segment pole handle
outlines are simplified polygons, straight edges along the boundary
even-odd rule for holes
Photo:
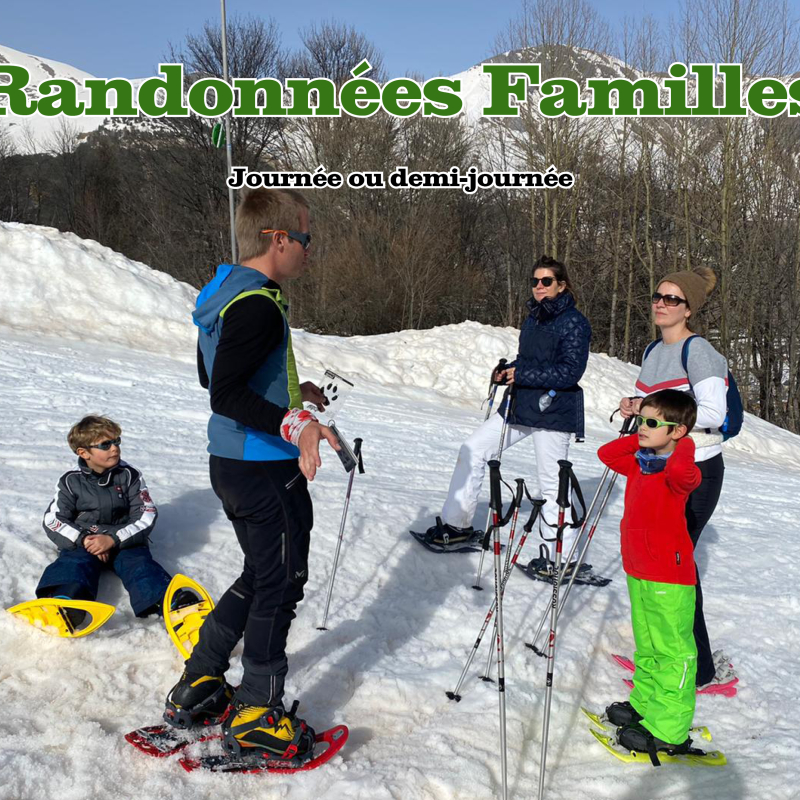
[[[558,460],[559,470],[559,485],[557,497],[557,503],[560,508],[565,509],[570,505],[569,499],[570,475],[572,467],[572,463],[567,460]]]
[[[492,383],[498,383],[495,379],[497,372],[505,369],[508,362],[506,358],[501,358],[498,363],[493,370],[492,375]]]
[[[502,517],[502,503],[501,486],[500,461],[496,460],[489,460],[488,465],[490,472],[490,508],[496,513],[498,517]]]
[[[354,440],[354,445],[353,452],[357,459],[358,464],[358,468],[359,474],[365,474],[365,469],[363,463],[362,447],[363,439],[359,437]]]
[[[530,533],[532,530],[537,519],[542,512],[542,508],[546,502],[546,500],[540,498],[532,500],[532,509],[531,514],[526,524],[523,526],[526,533]]]

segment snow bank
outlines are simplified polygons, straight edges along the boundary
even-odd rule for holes
[[[490,602],[490,591],[474,593],[477,556],[435,556],[417,545],[405,532],[429,524],[441,506],[460,443],[480,422],[488,370],[501,356],[514,357],[517,331],[467,323],[435,329],[346,339],[296,332],[301,372],[315,378],[327,366],[355,379],[356,387],[341,414],[341,430],[364,439],[366,474],[355,479],[327,633],[318,633],[348,479],[329,449],[312,487],[315,519],[306,592],[290,634],[287,700],[302,699],[302,712],[312,725],[348,724],[352,735],[342,754],[318,771],[288,776],[185,775],[173,760],[150,759],[131,750],[121,735],[160,718],[164,697],[183,667],[158,618],[136,620],[120,583],[112,574],[101,579],[99,599],[118,606],[106,627],[76,642],[49,637],[0,612],[0,724],[1,800],[145,798],[237,800],[243,797],[334,800],[488,800],[499,795],[497,694],[475,677],[485,663],[487,639],[462,688],[463,702],[448,704],[444,692],[453,688]],[[47,229],[2,225],[0,327],[0,608],[29,599],[54,550],[41,530],[41,516],[59,473],[74,462],[64,440],[70,425],[88,410],[107,413],[123,425],[124,457],[142,469],[160,512],[152,552],[167,570],[194,576],[218,599],[241,569],[241,552],[209,482],[205,448],[208,400],[185,356],[195,342],[188,318],[193,290],[92,243]],[[614,581],[604,589],[577,587],[559,631],[547,771],[549,800],[573,798],[789,798],[800,780],[791,712],[800,702],[797,674],[800,542],[795,499],[800,491],[799,438],[750,417],[729,455],[721,502],[698,548],[711,641],[731,654],[741,679],[737,698],[698,697],[696,722],[713,726],[714,742],[731,759],[725,770],[624,768],[593,741],[578,706],[600,707],[625,697],[621,671],[607,655],[634,651],[618,539],[623,492],[616,488],[592,543],[591,562]],[[533,797],[537,786],[545,664],[524,647],[549,601],[549,587],[514,575],[505,594],[509,770],[512,797]],[[595,449],[615,434],[606,417],[620,396],[632,390],[636,367],[593,354],[584,383],[588,413],[587,440],[569,453],[589,498],[603,472]],[[535,492],[534,451],[527,441],[503,454],[506,478],[525,477]],[[227,677],[235,684],[242,675],[238,649]],[[102,303],[90,326],[81,315]],[[535,531],[522,559],[536,554]],[[126,328],[131,344],[121,344],[119,327]]]
[[[0,322],[13,328],[98,343],[113,343],[193,361],[195,330],[190,318],[197,292],[193,287],[94,242],[51,228],[0,222],[0,278],[5,289],[0,299]],[[336,337],[312,334],[296,329],[293,334],[302,379],[321,379],[324,369],[334,369],[368,393],[385,386],[400,397],[429,400],[432,390],[442,405],[475,408],[487,394],[489,372],[501,357],[515,358],[519,331],[467,321],[459,324],[373,336]],[[623,395],[632,394],[638,368],[602,354],[592,354],[582,382],[585,394],[586,428],[604,435],[613,431],[607,419]],[[778,459],[800,466],[800,438],[748,414],[742,434],[725,448],[767,461]]]
[[[0,323],[18,329],[89,341],[115,343],[142,350],[148,350],[181,357],[191,357],[194,351],[194,334],[190,316],[196,292],[191,286],[124,256],[96,242],[47,227],[0,222],[0,277],[4,291],[0,297]]]

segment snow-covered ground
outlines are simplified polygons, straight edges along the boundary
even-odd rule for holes
[[[497,693],[476,678],[487,657],[483,650],[465,684],[462,703],[447,701],[491,599],[473,590],[477,555],[435,556],[413,542],[406,530],[428,524],[441,505],[459,444],[484,417],[479,405],[491,364],[515,353],[516,331],[468,323],[444,328],[347,339],[294,333],[302,379],[317,379],[330,367],[357,383],[337,422],[348,437],[363,436],[366,474],[356,478],[328,632],[318,631],[347,480],[331,451],[311,488],[315,509],[309,584],[290,636],[288,698],[298,697],[311,725],[348,724],[352,737],[340,756],[316,772],[292,776],[224,776],[183,772],[174,761],[150,759],[125,744],[122,733],[159,720],[165,694],[180,675],[181,663],[159,620],[135,620],[117,578],[103,578],[99,599],[119,605],[109,624],[86,640],[55,639],[0,613],[0,800],[179,798],[492,798],[499,793]],[[64,437],[71,424],[86,412],[104,412],[123,424],[123,457],[142,468],[160,512],[152,551],[168,570],[192,575],[218,598],[240,569],[241,555],[207,478],[206,438],[207,394],[195,383],[190,288],[97,245],[48,229],[0,224],[0,545],[0,602],[5,608],[32,597],[38,578],[55,553],[39,523],[59,474],[73,462]],[[624,676],[608,654],[633,651],[625,586],[617,552],[622,489],[617,490],[593,543],[590,562],[615,580],[605,589],[577,587],[560,630],[548,759],[547,798],[797,798],[800,768],[796,754],[800,535],[796,499],[800,494],[800,438],[748,417],[745,432],[726,451],[726,481],[719,509],[701,539],[699,554],[712,644],[731,654],[741,680],[736,698],[698,697],[696,720],[709,726],[729,762],[725,769],[626,766],[607,755],[588,733],[579,704],[598,708],[625,695]],[[536,796],[545,663],[524,646],[547,601],[548,588],[516,574],[509,584],[505,603],[510,794],[517,798]],[[587,439],[569,452],[587,495],[592,496],[602,471],[595,449],[616,434],[607,416],[619,396],[630,391],[636,369],[602,355],[592,355],[586,377]],[[532,477],[532,448],[524,443],[504,454],[505,478]],[[235,657],[231,681],[241,674]]]

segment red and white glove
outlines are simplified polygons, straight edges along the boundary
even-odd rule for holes
[[[297,408],[288,410],[281,423],[280,433],[283,440],[297,446],[301,433],[308,424],[313,421],[317,421],[316,417],[309,411],[301,408]]]

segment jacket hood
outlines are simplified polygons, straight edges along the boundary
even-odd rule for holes
[[[267,276],[260,272],[251,268],[238,265],[220,264],[213,279],[203,287],[196,301],[196,308],[192,315],[194,323],[208,334],[212,331],[220,313],[231,300],[241,293],[250,290],[256,290],[268,284],[278,287]]]

